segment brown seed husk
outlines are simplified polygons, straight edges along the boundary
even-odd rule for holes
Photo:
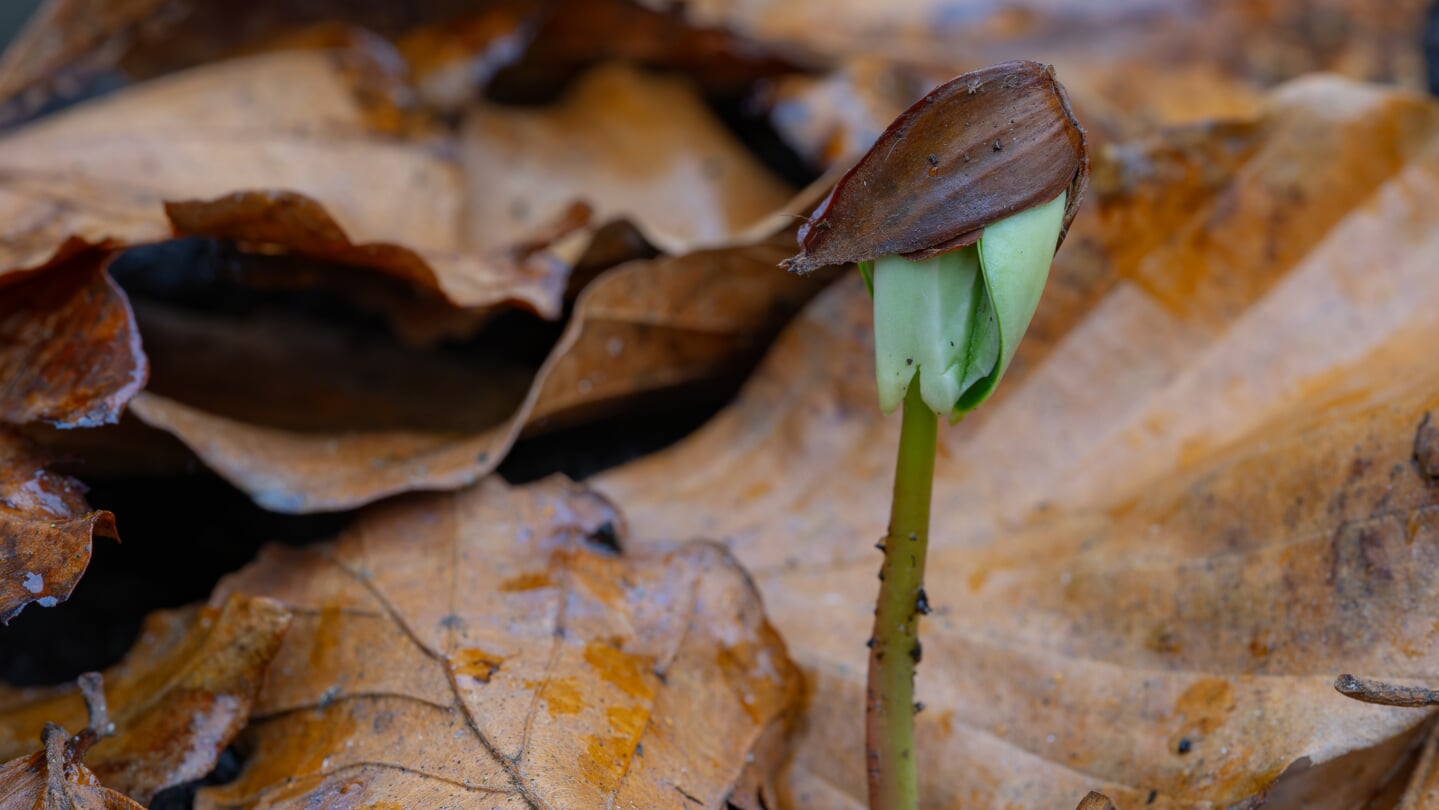
[[[966,73],[937,88],[898,117],[854,167],[840,181],[799,232],[801,253],[784,264],[802,275],[820,267],[862,261],[896,254],[919,260],[975,243],[987,225],[1069,192],[1060,243],[1083,198],[1090,168],[1085,134],[1072,113],[1067,95],[1048,65],[1017,60]]]

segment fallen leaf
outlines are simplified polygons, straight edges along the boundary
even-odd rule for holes
[[[0,121],[9,123],[109,84],[147,79],[227,58],[273,50],[351,46],[359,39],[392,43],[420,98],[438,109],[448,109],[475,94],[493,72],[518,57],[533,31],[540,8],[537,4],[506,0],[477,3],[436,0],[398,4],[387,2],[252,2],[240,14],[229,4],[204,0],[50,0],[39,8],[0,60]]]
[[[13,122],[40,110],[55,97],[78,94],[79,88],[94,75],[113,65],[120,56],[141,23],[152,16],[167,0],[124,0],[120,2],[105,0],[47,0],[31,13],[27,22],[7,45],[0,59],[0,96],[5,102],[0,121]]]
[[[780,261],[792,251],[793,230],[786,226],[775,236],[752,244],[630,263],[607,272],[586,289],[577,303],[575,316],[535,384],[537,393],[527,422],[534,429],[547,429],[591,420],[633,404],[638,399],[733,374],[748,367],[787,319],[834,277],[807,279],[774,272]]]
[[[207,0],[47,0],[11,44],[0,62],[0,127],[85,95],[227,58],[277,50],[381,46],[409,78],[408,100],[444,114],[460,110],[484,90],[497,71],[507,68],[497,95],[546,96],[598,61],[619,60],[686,73],[719,93],[741,92],[755,79],[795,71],[799,60],[717,28],[693,27],[681,13],[652,10],[629,0],[573,0],[538,2],[523,0],[422,0],[418,2],[315,0],[298,5],[284,0],[256,0],[239,13],[231,4]]]
[[[682,79],[649,75],[616,63],[589,71],[557,104],[531,111],[481,104],[471,108],[463,131],[465,175],[469,190],[468,231],[472,242],[483,249],[502,250],[504,242],[527,242],[511,234],[544,233],[576,203],[585,204],[589,221],[597,227],[620,217],[633,222],[646,239],[667,254],[732,243],[736,236],[785,205],[793,192],[753,158],[746,148],[723,128],[692,84]]]
[[[1439,732],[1435,732],[1437,727],[1431,724],[1416,754],[1416,760],[1402,793],[1392,805],[1400,810],[1431,810],[1439,806],[1439,771],[1436,771],[1436,753],[1439,753]]]
[[[769,112],[769,120],[779,136],[810,165],[820,167],[849,166],[864,154],[892,121],[931,90],[954,76],[953,71],[915,68],[874,56],[858,55],[821,75],[805,74],[779,76],[757,86],[754,102]]]
[[[31,445],[12,430],[0,428],[0,624],[6,624],[31,602],[47,608],[67,600],[89,564],[94,535],[118,539],[113,515],[106,511],[91,511],[83,496],[84,488],[77,480],[44,469],[46,462]]]
[[[509,100],[527,100],[554,94],[580,73],[598,63],[616,61],[685,74],[715,95],[744,94],[755,81],[810,68],[812,60],[787,48],[770,48],[722,27],[691,24],[682,8],[651,8],[656,5],[632,0],[556,0],[544,4],[544,16],[522,57],[499,74],[487,89],[488,94]]]
[[[210,467],[269,509],[286,513],[346,509],[403,491],[457,488],[474,482],[498,466],[521,431],[563,427],[603,416],[639,400],[736,373],[753,360],[776,329],[831,278],[803,279],[774,271],[792,244],[793,213],[814,202],[807,192],[738,238],[737,245],[624,264],[601,275],[584,290],[564,333],[540,368],[532,370],[503,356],[515,352],[501,340],[491,360],[418,359],[373,342],[317,334],[291,321],[252,322],[187,316],[161,309],[140,309],[156,316],[146,327],[155,357],[155,383],[131,403],[130,411],[142,421],[179,437]],[[279,395],[248,385],[256,377],[286,380]],[[211,348],[207,355],[192,351],[196,341]],[[408,383],[375,386],[376,379]]]
[[[614,533],[619,517],[599,498],[557,479],[516,490],[492,480],[459,493],[409,498],[374,508],[333,544],[302,549],[268,546],[256,563],[222,582],[215,599],[234,593],[266,594],[286,604],[297,617],[261,691],[244,745],[250,753],[237,781],[201,792],[197,807],[297,807],[321,801],[397,806],[604,807],[716,806],[740,775],[748,751],[797,699],[799,680],[744,573],[716,546],[700,543],[623,558],[588,542],[588,537]]]
[[[219,755],[245,725],[265,671],[278,650],[290,620],[289,613],[273,600],[235,596],[207,610],[189,609],[160,612],[149,617],[138,641],[123,661],[108,670],[104,678],[115,734],[98,742],[87,754],[88,766],[104,785],[146,804],[162,789],[202,777],[212,769]],[[0,759],[15,757],[27,750],[46,723],[78,724],[84,722],[85,707],[78,692],[71,688],[0,689]]]
[[[162,241],[186,235],[231,239],[265,252],[289,251],[316,259],[361,265],[443,293],[456,307],[477,308],[517,304],[548,318],[558,316],[567,268],[554,263],[475,253],[462,239],[463,183],[459,166],[430,145],[395,140],[371,129],[346,66],[366,56],[360,53],[289,52],[217,64],[139,86],[38,121],[0,139],[0,212],[6,220],[0,268],[30,268],[47,260],[56,247],[72,237],[130,245]]]
[[[382,276],[355,274],[379,290],[361,303],[386,312],[411,343],[428,343],[478,328],[470,313],[513,298],[544,314],[556,314],[566,268],[588,251],[590,213],[571,227],[550,227],[578,204],[593,214],[594,226],[630,221],[648,240],[691,257],[656,266],[654,287],[632,282],[625,326],[576,328],[553,356],[566,388],[543,399],[527,386],[536,369],[513,363],[419,363],[380,349],[380,358],[345,358],[346,346],[306,352],[286,343],[300,333],[283,325],[252,340],[244,324],[200,323],[152,309],[141,325],[157,366],[150,389],[131,405],[134,415],[181,438],[207,463],[270,509],[291,512],[349,508],[400,491],[463,486],[497,466],[531,414],[574,420],[587,407],[734,372],[816,286],[757,271],[772,259],[753,245],[789,225],[786,187],[750,158],[685,85],[610,67],[579,87],[570,100],[549,111],[477,110],[465,136],[471,204],[458,200],[460,169],[415,144],[396,144],[367,133],[335,63],[324,54],[291,53],[221,64],[147,85],[36,124],[0,141],[0,154],[25,159],[8,188],[17,209],[29,212],[7,260],[22,267],[49,241],[74,232],[132,243],[163,239],[167,231],[232,240],[253,251],[283,249],[311,258],[369,266]],[[458,316],[413,327],[414,313],[397,314],[383,293],[385,280],[424,297],[437,290]],[[232,370],[253,367],[256,355],[270,355],[285,393],[277,398]],[[512,177],[518,164],[533,165],[532,184],[507,194],[492,176],[498,161]],[[348,289],[346,278],[298,270],[290,281],[258,283]],[[488,215],[494,202],[534,213],[523,222]],[[225,191],[264,180],[266,170],[289,190]],[[232,359],[195,363],[194,339]],[[34,213],[34,195],[61,195],[47,219]],[[358,170],[385,192],[357,193],[352,175]],[[674,314],[672,294],[705,296]],[[461,234],[460,209],[474,209],[472,235]],[[448,266],[426,244],[461,251]],[[637,330],[666,340],[638,351]],[[386,241],[358,243],[352,233],[383,232]],[[580,306],[577,322],[593,307],[606,320],[603,301]],[[708,243],[727,254],[690,253]],[[374,385],[420,378],[425,384]],[[214,138],[194,131],[197,119]]]
[[[925,624],[918,693],[927,707],[918,717],[921,793],[934,805],[1067,806],[1093,788],[1124,806],[1233,806],[1274,787],[1303,785],[1318,807],[1348,807],[1378,787],[1410,748],[1424,713],[1355,703],[1333,692],[1334,674],[1351,671],[1398,682],[1435,670],[1431,623],[1439,493],[1415,460],[1416,433],[1436,399],[1439,283],[1431,264],[1439,239],[1429,220],[1439,204],[1439,114],[1430,101],[1328,78],[1300,81],[1275,93],[1259,121],[1180,134],[1172,141],[1116,148],[1096,171],[1094,203],[1076,220],[1013,376],[992,405],[941,434],[927,591],[936,613]],[[871,547],[884,528],[898,422],[880,418],[874,395],[869,299],[857,277],[823,293],[781,339],[737,404],[684,444],[602,476],[594,483],[626,512],[637,549],[689,534],[721,539],[754,574],[773,618],[814,689],[780,807],[864,807],[862,712],[866,648],[878,561]]]
[[[1079,6],[1011,2],[957,3],[914,0],[877,7],[855,2],[686,3],[684,8],[700,24],[729,26],[774,48],[796,43],[834,59],[838,68],[826,76],[782,75],[759,97],[772,106],[772,121],[796,150],[823,165],[842,165],[864,153],[892,118],[948,76],[1011,59],[1038,58],[1055,66],[1092,136],[1103,142],[1128,139],[1163,126],[1259,115],[1267,88],[1311,72],[1331,72],[1362,80],[1397,83],[1416,90],[1425,89],[1427,74],[1420,44],[1427,5],[1420,0],[1341,0],[1320,5],[1301,0],[1265,3],[1223,2],[1200,5],[1149,0],[1089,3]]]
[[[142,388],[149,372],[130,305],[106,271],[112,254],[106,247],[72,239],[62,243],[45,263],[31,271],[0,272],[0,378],[7,381],[0,393],[0,422],[19,425],[43,422],[62,428],[89,427],[117,421],[126,403]]]
[[[7,762],[0,766],[0,807],[4,810],[143,810],[142,806],[103,786],[82,761],[84,745],[58,725],[48,724],[42,733],[45,750]]]

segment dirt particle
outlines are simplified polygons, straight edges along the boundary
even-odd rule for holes
[[[1177,634],[1170,628],[1160,625],[1153,630],[1146,645],[1151,650],[1158,653],[1171,654],[1180,652],[1183,647]]]
[[[922,586],[918,591],[915,611],[921,615],[929,615],[931,612],[931,607],[925,590]]]
[[[1432,480],[1439,480],[1439,424],[1435,423],[1432,412],[1426,412],[1416,431],[1414,446],[1414,455],[1423,474]]]

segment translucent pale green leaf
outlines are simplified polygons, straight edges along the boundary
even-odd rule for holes
[[[877,384],[881,409],[888,414],[899,406],[919,369],[922,399],[937,413],[950,413],[955,420],[984,401],[995,389],[1028,326],[1046,282],[1064,212],[1065,194],[1055,200],[988,226],[979,244],[916,263],[894,255],[862,264],[861,270],[874,298]]]
[[[1046,283],[1064,216],[1066,193],[1056,199],[988,226],[977,245],[982,274],[988,291],[987,302],[998,327],[984,330],[990,334],[985,337],[998,339],[998,364],[982,378],[967,386],[953,408],[956,419],[979,405],[992,394],[1010,363],[1031,321]],[[977,325],[984,326],[983,314]]]

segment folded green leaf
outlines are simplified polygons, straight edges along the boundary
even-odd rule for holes
[[[915,375],[923,368],[920,382],[923,401],[937,413],[949,413],[956,420],[982,403],[996,388],[1033,316],[1046,281],[1065,214],[1066,193],[1053,200],[990,225],[976,245],[916,262],[897,256],[882,257],[863,269],[874,296],[876,375],[881,409],[888,414],[900,405]]]

